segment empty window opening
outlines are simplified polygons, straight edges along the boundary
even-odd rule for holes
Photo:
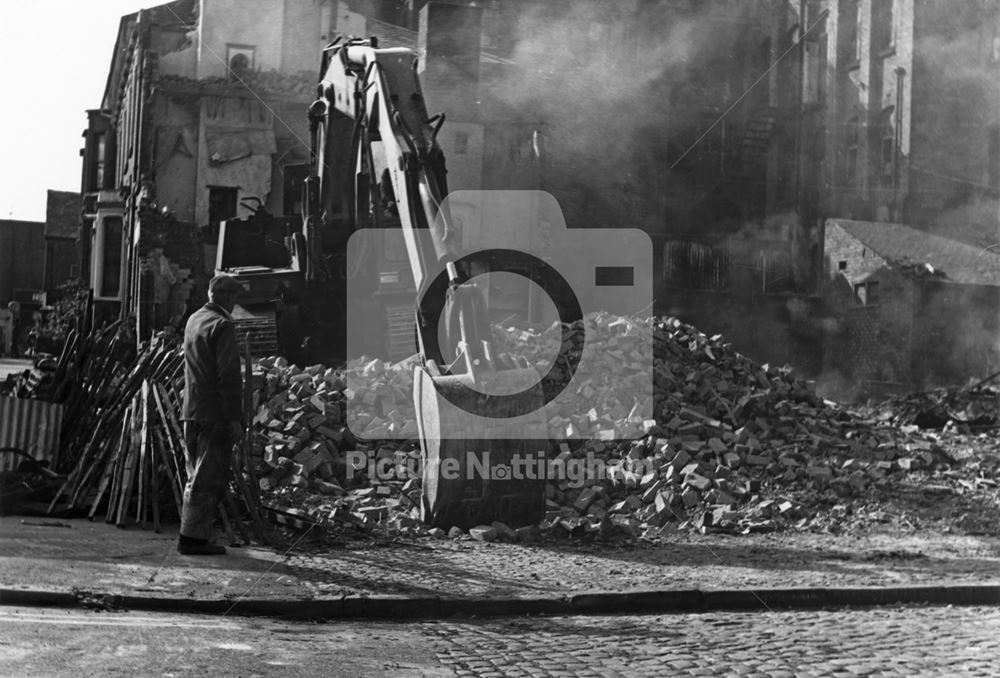
[[[251,45],[243,45],[231,44],[227,46],[227,63],[229,70],[231,76],[237,77],[255,68],[255,47]]]
[[[209,226],[211,230],[210,238],[217,237],[219,224],[224,220],[235,218],[237,214],[238,188],[230,187],[209,187]]]
[[[879,283],[874,281],[859,283],[854,286],[854,290],[855,304],[862,306],[870,306],[878,303],[879,297]]]

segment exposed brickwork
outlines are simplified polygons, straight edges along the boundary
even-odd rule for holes
[[[826,281],[834,281],[841,275],[852,285],[862,281],[875,272],[886,266],[887,261],[835,223],[828,222],[826,227],[825,248]]]

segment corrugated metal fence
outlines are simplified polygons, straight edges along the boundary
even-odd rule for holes
[[[4,397],[0,397],[0,447],[12,447],[19,448],[39,460],[48,460],[54,464],[58,453],[63,409],[61,405],[38,400]],[[13,470],[19,461],[15,455],[7,454],[0,454],[0,470]]]
[[[695,290],[751,290],[759,292],[780,292],[792,286],[794,281],[792,243],[787,241],[736,240],[714,245],[685,241],[667,241],[664,246],[664,280],[668,285]]]
[[[729,275],[732,258],[730,251],[724,247],[715,247],[700,243],[684,241],[669,241],[665,244],[664,257],[664,275],[667,283],[681,287],[702,290],[724,290],[730,287]]]

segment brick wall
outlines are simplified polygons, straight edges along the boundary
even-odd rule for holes
[[[827,222],[826,226],[824,252],[824,278],[827,283],[832,282],[843,276],[852,286],[867,279],[872,274],[886,266],[886,261],[835,223]]]

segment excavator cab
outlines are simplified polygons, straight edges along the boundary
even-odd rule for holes
[[[220,224],[215,270],[217,274],[227,274],[236,279],[243,289],[232,315],[238,336],[250,335],[250,348],[254,355],[267,355],[279,352],[286,355],[294,354],[298,347],[295,343],[296,330],[280,332],[281,316],[286,307],[297,303],[304,293],[304,280],[298,263],[303,245],[301,235],[297,235],[297,224],[291,219],[273,216],[261,208],[259,199],[256,205],[251,204],[247,199],[243,203],[253,211],[249,218],[226,220]]]

